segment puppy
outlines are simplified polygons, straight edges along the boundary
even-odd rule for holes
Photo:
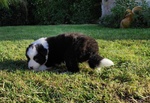
[[[45,70],[50,68],[51,67],[57,65],[55,64],[60,64],[63,62],[65,63],[68,70],[68,71],[73,72],[78,72],[79,70],[78,64],[83,62],[87,61],[91,69],[99,68],[105,66],[111,66],[115,64],[110,60],[99,55],[98,43],[92,38],[88,36],[78,33],[64,33],[66,34],[61,34],[53,37],[41,38],[32,43],[27,47],[26,51],[26,55],[28,62],[28,68],[37,71]]]

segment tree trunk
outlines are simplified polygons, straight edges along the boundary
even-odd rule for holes
[[[111,14],[111,7],[112,9],[115,5],[115,0],[102,0],[101,8],[102,12],[101,18],[102,18],[107,15]]]

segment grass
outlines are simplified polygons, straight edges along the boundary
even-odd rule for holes
[[[118,29],[106,28],[95,25],[56,25],[52,26],[22,26],[0,27],[0,102],[8,103],[9,102],[35,102],[42,103],[46,102],[55,103],[124,103],[129,102],[136,103],[140,102],[147,103],[150,101],[150,29]],[[99,44],[100,51],[101,55],[110,59],[114,61],[115,66],[110,68],[104,68],[98,73],[94,71],[87,67],[85,63],[79,65],[81,69],[79,73],[72,74],[70,73],[59,73],[60,69],[65,69],[65,66],[55,67],[54,70],[41,72],[35,72],[27,70],[27,66],[25,54],[25,50],[28,45],[35,40],[41,37],[53,36],[65,32],[80,32],[90,36],[96,39]]]

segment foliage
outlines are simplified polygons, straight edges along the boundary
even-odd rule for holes
[[[71,5],[70,11],[72,12],[71,19],[70,18],[71,23],[82,23],[80,24],[87,23],[94,23],[96,19],[97,20],[99,18],[100,14],[100,2],[97,0],[77,0],[72,4],[74,5]]]
[[[21,2],[15,2],[19,0],[12,0],[15,1],[10,3],[10,5],[8,2],[0,3],[0,4],[4,5],[0,8],[0,14],[2,15],[0,18],[0,25],[11,25],[30,24],[53,24],[68,24],[72,23],[74,24],[91,23],[95,23],[98,19],[100,16],[100,2],[102,1],[96,0],[21,0]],[[7,0],[1,0],[4,1],[9,1]],[[7,5],[7,6],[5,5],[6,3]]]
[[[141,13],[134,16],[134,20],[132,24],[132,27],[150,27],[150,18],[149,20],[150,16],[150,8],[147,8],[147,5],[144,9],[144,6],[143,9]]]
[[[33,19],[30,20],[35,20],[36,23],[34,24],[62,24],[79,23],[91,23],[98,18],[99,18],[100,14],[101,13],[97,13],[97,14],[94,12],[93,11],[97,10],[95,11],[99,12],[99,8],[100,2],[97,0],[71,0],[44,0],[46,1],[40,0],[30,0],[32,1],[28,1],[29,5],[34,7],[31,7],[31,11],[34,15]],[[99,2],[99,5],[95,5],[98,4]],[[36,9],[33,9],[34,8]]]
[[[118,28],[121,20],[124,16],[124,13],[126,12],[121,12],[126,10],[124,8],[120,6],[117,6],[112,9],[112,14],[106,16],[102,18],[101,17],[100,23],[105,26],[108,27],[113,27]]]
[[[149,103],[150,95],[150,65],[149,61],[150,55],[150,39],[150,28],[142,29],[120,29],[104,28],[97,25],[55,25],[53,26],[18,26],[0,27],[0,101],[3,103],[11,103],[15,102],[19,103],[23,102],[27,103],[31,102],[36,103],[98,103],[134,103]],[[67,67],[64,66],[56,67],[49,71],[41,72],[34,72],[27,69],[27,66],[25,54],[25,50],[28,45],[36,39],[42,37],[53,36],[66,32],[80,32],[90,36],[96,39],[99,45],[101,55],[110,59],[115,63],[115,66],[110,68],[102,68],[99,73],[90,69],[86,64],[80,64],[81,72],[73,74],[69,73],[61,73],[61,71]]]
[[[9,8],[9,4],[16,4],[23,1],[24,0],[2,0],[0,1],[0,5],[1,7],[5,7]]]
[[[20,1],[16,0],[2,0],[0,3],[1,7],[0,5],[0,15],[1,13],[0,20],[0,25],[22,25],[27,24],[27,20],[28,22],[27,17],[28,15],[27,4],[26,0],[18,0]]]
[[[150,17],[150,12],[149,14],[150,10],[149,12],[150,8],[148,6],[147,2],[145,0],[141,0],[141,2],[139,3],[134,0],[116,0],[116,4],[114,8],[113,6],[112,10],[111,8],[112,14],[106,16],[102,18],[101,19],[101,24],[105,26],[110,27],[118,28],[120,25],[121,20],[124,18],[126,9],[131,9],[131,10],[136,6],[141,6],[142,8],[142,12],[139,14],[135,14],[134,16],[134,20],[132,24],[132,27],[150,27],[149,23],[150,24],[148,17],[149,19]]]
[[[69,15],[69,10],[68,12],[69,8],[70,2],[66,0],[66,2],[63,0],[37,0],[36,1],[34,0],[29,1],[31,0],[28,1],[30,8],[30,12],[31,12],[30,14],[34,13],[33,14],[33,16],[31,16],[31,22],[34,21],[35,21],[35,24],[58,24],[68,22],[66,21],[64,20],[67,19],[68,15]]]

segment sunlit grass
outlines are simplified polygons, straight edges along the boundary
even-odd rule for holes
[[[0,102],[32,102],[69,103],[101,103],[106,102],[111,103],[115,103],[122,102],[120,103],[131,102],[148,102],[150,99],[150,29],[118,29],[106,28],[95,25],[59,25],[55,26],[29,26],[7,27],[0,27]],[[65,68],[65,66],[55,67],[53,71],[38,72],[28,71],[27,66],[25,52],[27,46],[36,39],[42,37],[53,36],[66,32],[80,32],[90,36],[96,39],[99,45],[100,53],[101,55],[110,59],[114,61],[115,66],[108,68],[104,68],[98,73],[94,71],[87,67],[87,63],[80,64],[81,71],[78,73],[73,74],[69,73],[61,73],[58,71]]]

